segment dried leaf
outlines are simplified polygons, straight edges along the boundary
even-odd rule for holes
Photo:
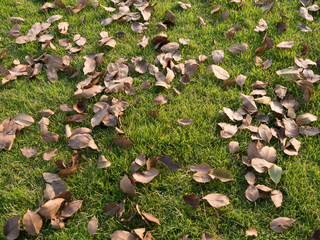
[[[271,199],[274,204],[276,208],[278,208],[282,206],[283,195],[282,195],[281,191],[277,190],[273,190],[272,192],[271,190]]]
[[[277,48],[284,49],[288,49],[292,48],[294,44],[294,40],[289,40],[291,41],[284,41],[280,43],[277,45],[276,46]]]
[[[183,198],[186,203],[192,207],[196,209],[199,208],[199,201],[200,203],[199,197],[195,194],[191,194],[189,195],[184,195]]]
[[[217,193],[212,193],[207,195],[206,196],[202,198],[206,200],[207,200],[210,205],[215,208],[219,208],[230,204],[229,198],[225,195]]]
[[[180,168],[178,164],[170,157],[166,156],[162,156],[158,158],[158,161],[162,164],[169,170],[172,172],[175,172],[179,170]]]
[[[159,225],[161,225],[158,219],[158,217],[157,219],[154,215],[150,213],[145,212],[141,214],[148,220],[152,222],[154,222],[158,224]]]
[[[44,152],[43,158],[45,161],[49,161],[56,155],[57,151],[56,147],[55,149],[52,149],[48,151],[45,153]]]
[[[245,178],[247,181],[249,185],[253,185],[255,182],[256,178],[254,173],[252,172],[248,172],[245,176]]]
[[[213,180],[213,178],[207,173],[209,172],[198,172],[193,175],[193,179],[197,182],[202,183],[207,183]]]
[[[98,169],[107,168],[111,166],[112,164],[111,162],[106,159],[103,155],[100,155],[97,162],[97,167]]]
[[[23,225],[24,229],[29,235],[36,236],[38,235],[43,224],[42,218],[38,214],[37,212],[30,211],[29,208],[23,218]]]
[[[19,236],[20,216],[21,217],[20,215],[16,215],[5,222],[3,226],[3,233],[8,240],[13,240],[18,238]]]
[[[214,170],[209,172],[210,177],[214,179],[215,178],[216,178],[223,182],[233,181],[234,179],[233,180],[231,172],[226,169],[222,168],[218,168]]]
[[[111,235],[111,240],[136,240],[136,237],[134,235],[127,231],[122,230],[118,230],[112,234]]]
[[[310,113],[302,113],[304,114],[299,114],[296,119],[296,121],[298,124],[302,124],[303,125],[308,124],[312,122],[317,121],[318,117]]]
[[[47,219],[55,219],[56,217],[56,213],[59,209],[61,205],[64,200],[63,198],[55,198],[57,199],[50,200],[47,202],[39,209],[38,214],[44,218]]]
[[[132,180],[126,175],[121,179],[120,184],[120,188],[122,191],[123,192],[130,195],[135,195],[136,193],[135,186],[133,180]]]
[[[292,226],[295,221],[296,220],[286,217],[279,217],[271,221],[271,223],[270,226],[273,231],[277,233],[281,233],[285,231]]]
[[[118,146],[126,148],[131,148],[133,145],[133,143],[128,139],[120,137],[115,137],[113,140],[114,143]]]
[[[229,73],[224,69],[221,67],[217,65],[213,65],[215,64],[209,66],[209,70],[214,73],[214,74],[218,79],[225,80],[229,79],[230,77]]]
[[[22,154],[26,157],[29,158],[36,155],[37,154],[37,150],[32,148],[23,148],[21,149],[20,149]]]
[[[235,44],[231,45],[228,49],[229,51],[235,54],[239,54],[244,52],[247,51],[248,47],[249,46],[245,43],[243,44]]]
[[[160,105],[167,103],[168,100],[167,100],[165,96],[160,95],[156,97],[153,101],[153,103]]]
[[[252,229],[248,229],[246,232],[245,238],[246,237],[251,236],[258,237],[258,230],[257,232],[256,228],[250,228]]]
[[[267,161],[261,158],[253,158],[251,162],[252,167],[257,171],[257,172],[262,173],[266,171],[271,168],[274,164]]]
[[[159,170],[155,169],[156,168],[152,168],[148,170],[140,173],[133,173],[132,176],[133,177],[135,181],[143,183],[148,183],[155,177],[159,174]]]
[[[305,19],[309,21],[313,21],[313,17],[310,13],[309,15],[308,9],[304,7],[300,7],[299,15]]]
[[[99,223],[97,218],[95,216],[93,217],[92,217],[87,226],[87,229],[90,235],[92,236],[97,232],[98,228],[98,223]]]
[[[193,119],[185,118],[181,118],[183,119],[178,119],[177,121],[179,125],[184,125],[182,126],[190,125],[195,121]]]
[[[245,195],[248,200],[252,202],[256,201],[259,197],[259,191],[256,186],[252,185],[249,185],[245,192]]]

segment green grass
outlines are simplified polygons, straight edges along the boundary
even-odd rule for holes
[[[99,24],[103,19],[113,15],[100,8],[94,10],[91,6],[76,14],[66,14],[61,8],[39,13],[38,9],[45,2],[34,0],[2,0],[0,9],[1,35],[0,49],[9,48],[9,54],[2,64],[9,69],[14,59],[19,59],[23,64],[25,55],[36,57],[42,53],[40,43],[34,42],[18,46],[13,39],[6,36],[13,24],[8,19],[12,16],[19,16],[27,21],[20,26],[23,36],[36,21],[45,22],[48,17],[55,14],[66,15],[60,20],[69,22],[69,39],[78,33],[86,37],[88,41],[80,53],[76,55],[70,64],[81,71],[84,63],[83,56],[91,52],[105,52],[103,64],[97,71],[105,71],[108,63],[122,57],[132,58],[140,55],[151,64],[158,53],[151,44],[141,51],[137,45],[145,35],[151,38],[161,32],[154,24],[165,19],[165,11],[170,10],[177,16],[176,27],[170,27],[167,33],[171,41],[178,41],[179,37],[190,38],[190,45],[181,47],[183,59],[196,58],[201,54],[208,56],[207,61],[201,64],[190,85],[182,86],[177,75],[171,85],[180,87],[182,95],[177,95],[172,89],[166,90],[152,86],[149,91],[140,91],[139,86],[145,79],[154,82],[154,76],[133,74],[137,93],[134,97],[123,94],[112,94],[115,98],[123,97],[131,103],[137,95],[141,98],[137,104],[127,109],[122,119],[124,128],[135,145],[129,150],[115,146],[111,139],[117,135],[112,128],[100,126],[93,129],[93,136],[100,151],[84,150],[80,168],[75,175],[65,179],[68,188],[73,194],[72,200],[83,199],[83,205],[79,212],[66,221],[66,226],[62,231],[54,230],[46,221],[37,239],[90,239],[86,226],[93,215],[99,219],[99,229],[94,239],[108,239],[114,231],[146,227],[156,239],[178,239],[187,233],[191,239],[200,239],[204,231],[218,235],[222,239],[244,239],[246,229],[254,227],[259,231],[259,239],[307,239],[320,225],[319,211],[320,207],[320,135],[313,137],[298,136],[302,144],[298,157],[289,157],[281,151],[279,142],[274,139],[269,144],[277,148],[277,164],[283,168],[283,176],[277,187],[284,194],[283,207],[276,209],[270,199],[259,199],[253,204],[243,196],[247,185],[244,175],[250,169],[243,165],[240,156],[230,156],[228,149],[229,140],[220,138],[220,128],[215,124],[225,119],[218,113],[224,106],[235,110],[241,106],[240,93],[250,94],[251,84],[257,80],[270,81],[267,90],[269,96],[275,98],[274,89],[276,84],[283,84],[302,105],[301,111],[320,115],[320,96],[318,83],[309,103],[302,103],[303,92],[292,82],[287,82],[275,74],[277,70],[294,65],[294,56],[299,55],[303,44],[308,44],[311,51],[305,56],[314,61],[318,59],[320,54],[319,31],[312,33],[303,33],[297,28],[300,22],[313,28],[319,25],[319,13],[314,13],[314,22],[308,22],[299,16],[300,1],[276,1],[272,12],[266,13],[254,5],[253,0],[248,0],[241,10],[228,0],[214,1],[191,0],[192,8],[186,11],[181,9],[174,0],[150,1],[157,2],[147,30],[142,34],[132,33],[131,23],[118,24],[114,22],[104,28]],[[77,83],[85,78],[82,74],[74,79],[69,79],[70,74],[60,74],[58,82],[50,83],[43,70],[35,79],[21,77],[0,87],[0,121],[21,113],[31,114],[37,123],[41,118],[37,111],[49,108],[57,113],[50,117],[49,130],[60,134],[61,140],[56,145],[41,141],[39,123],[24,129],[18,136],[10,152],[3,150],[0,154],[0,225],[14,215],[23,214],[29,209],[34,210],[38,208],[45,187],[42,172],[54,172],[58,170],[53,161],[46,162],[41,158],[44,152],[53,148],[58,148],[56,159],[69,160],[73,151],[68,147],[64,132],[65,121],[68,114],[58,109],[61,103],[73,104],[76,100],[73,96]],[[130,164],[142,150],[147,157],[169,155],[179,164],[183,171],[172,173],[162,166],[158,166],[161,173],[149,184],[137,183],[137,197],[128,197],[120,191],[119,183],[124,174],[130,174]],[[268,34],[277,45],[280,41],[295,40],[294,47],[288,50],[270,49],[258,55],[264,60],[272,58],[272,66],[266,71],[254,65],[255,49],[262,44],[263,34],[252,31],[262,16],[269,25]],[[153,213],[163,224],[147,226],[136,212],[131,222],[121,223],[117,218],[104,215],[102,209],[111,201],[119,202],[126,198],[126,218],[129,214],[129,208],[135,209],[135,204],[139,205],[141,210]],[[244,87],[232,86],[225,90],[221,89],[222,81],[217,79],[208,71],[207,66],[214,63],[209,54],[216,49],[224,50],[225,58],[221,66],[229,72],[232,78],[241,73],[248,77]],[[196,183],[188,170],[189,166],[208,162],[213,168],[224,167],[233,173],[235,181],[226,183],[215,181],[205,184]],[[200,209],[194,210],[183,202],[183,195],[193,193],[200,197],[205,194],[216,192],[228,195],[232,204],[217,210],[219,219],[214,209],[206,203],[206,219],[202,203]],[[104,29],[111,35],[121,31],[126,33],[126,38],[118,39],[115,49],[98,48],[99,33]],[[274,233],[269,226],[271,220],[280,216],[295,218],[296,222],[291,229],[281,234]],[[68,53],[58,45],[58,40],[66,36],[59,34],[56,21],[47,31],[55,36],[53,43],[58,49],[47,51],[63,56]],[[240,142],[240,153],[245,155],[250,136],[246,130],[231,138]],[[249,49],[244,54],[234,55],[226,49],[234,43],[248,43]],[[96,169],[96,160],[101,153],[114,164],[106,170]],[[224,34],[236,22],[243,28],[230,42],[226,40]],[[19,150],[24,147],[35,147],[39,155],[30,159],[24,158]],[[288,24],[287,32],[280,32],[273,26],[281,20],[280,11],[290,18],[284,21]],[[160,93],[168,97],[168,104],[156,107],[151,101]],[[267,173],[258,175],[257,183],[275,187]],[[177,124],[177,118],[192,118],[196,121],[190,126],[183,127]],[[89,100],[87,113],[93,117],[92,105],[99,100],[101,94]],[[211,17],[210,10],[217,2],[222,5],[220,12]],[[70,123],[72,129],[82,126],[90,127],[90,118],[82,123]],[[222,21],[218,14],[227,9],[230,13],[227,21]],[[148,116],[149,111],[159,109],[159,115],[156,119]],[[34,239],[21,230],[20,239]],[[201,16],[208,25],[201,26],[197,17]],[[112,2],[100,0],[104,6],[113,6]],[[75,1],[67,0],[63,3],[75,6]],[[80,21],[84,13],[87,17],[81,26]],[[316,74],[320,74],[319,69],[312,67]],[[312,125],[320,128],[319,121]],[[262,108],[266,114],[268,108]]]

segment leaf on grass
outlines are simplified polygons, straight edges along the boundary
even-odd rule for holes
[[[284,151],[284,153],[290,156],[294,156],[298,155],[298,152],[301,146],[301,142],[296,139],[297,138],[293,138],[289,140],[286,145]]]
[[[233,181],[234,179],[233,180],[231,172],[226,169],[222,168],[217,168],[217,169],[210,171],[209,174],[212,179],[216,178],[223,182]]]
[[[62,219],[58,218],[54,219],[51,219],[51,226],[55,229],[60,230],[64,228],[65,226],[65,224]]]
[[[122,191],[123,192],[130,195],[135,195],[136,193],[135,185],[133,180],[131,179],[126,175],[121,179],[120,184],[120,188]]]
[[[231,45],[228,49],[229,51],[235,54],[239,54],[244,52],[247,51],[248,47],[249,46],[245,43],[243,44],[235,44]]]
[[[107,168],[111,166],[111,162],[106,159],[103,155],[100,155],[97,162],[97,167],[98,169]]]
[[[258,132],[260,136],[265,142],[269,143],[272,137],[272,133],[270,128],[266,125],[265,124],[261,124],[259,127]]]
[[[218,125],[224,130],[220,131],[220,134],[222,138],[227,138],[225,139],[233,137],[237,132],[238,131],[238,127],[237,126],[225,123],[218,123]]]
[[[195,194],[191,194],[189,195],[184,195],[183,198],[186,203],[192,207],[196,209],[199,208],[199,201],[200,203],[199,197]]]
[[[256,186],[252,185],[249,185],[245,192],[245,195],[248,200],[252,202],[256,201],[259,197],[259,191]]]
[[[220,65],[222,62],[224,58],[224,52],[221,50],[214,50],[211,54],[212,59],[214,60],[216,64]]]
[[[215,208],[219,208],[230,204],[229,198],[226,195],[217,193],[212,193],[207,195],[206,196],[202,198],[206,200],[207,200],[210,205]]]
[[[156,97],[153,101],[153,103],[160,105],[167,103],[168,100],[167,100],[165,96],[160,95]]]
[[[278,208],[282,206],[282,204],[283,196],[280,190],[274,190],[272,191],[271,192],[271,199],[277,209]]]
[[[55,149],[52,149],[44,153],[43,158],[44,160],[49,161],[56,155],[57,151],[56,147]]]
[[[194,120],[189,118],[180,118],[182,119],[178,119],[177,121],[179,125],[184,125],[182,126],[191,125],[194,121]]]
[[[248,184],[253,185],[255,182],[256,178],[254,173],[252,172],[248,172],[245,176],[246,181],[247,179]]]
[[[132,176],[133,177],[135,181],[143,183],[148,183],[155,177],[159,174],[159,170],[155,169],[156,168],[152,168],[148,170],[140,173],[133,173]]]
[[[258,237],[258,230],[257,232],[256,228],[252,228],[247,230],[246,231],[245,237],[251,236]]]
[[[281,233],[285,231],[292,226],[295,221],[296,220],[286,217],[279,217],[271,221],[271,223],[270,226],[273,231],[277,233]]]
[[[19,150],[21,151],[21,152],[25,157],[30,158],[36,155],[37,154],[37,150],[33,148],[23,148]]]
[[[171,157],[167,156],[162,156],[158,158],[158,161],[166,167],[166,168],[172,172],[175,172],[179,170],[180,168],[179,166]]]
[[[262,173],[266,171],[272,167],[273,165],[273,163],[271,163],[261,158],[253,158],[251,162],[252,167],[257,171],[257,172]]]
[[[23,217],[23,225],[24,229],[29,235],[36,236],[38,235],[43,224],[43,221],[41,217],[37,212],[31,211],[30,212],[29,208]]]
[[[206,183],[211,181],[214,179],[207,173],[209,172],[198,172],[193,175],[193,179],[197,182],[202,183]]]
[[[154,222],[158,224],[159,225],[161,225],[158,219],[159,218],[156,218],[153,214],[146,212],[142,213],[142,215],[148,220],[152,222]]]
[[[310,13],[309,15],[308,9],[304,7],[300,7],[299,15],[305,19],[309,21],[313,21],[313,17]]]
[[[284,49],[288,49],[292,48],[294,44],[294,40],[289,40],[291,41],[284,41],[280,43],[277,45],[276,46],[277,48]]]
[[[268,171],[270,176],[270,177],[275,184],[278,184],[280,181],[282,172],[282,168],[274,164]]]
[[[111,203],[108,203],[106,207],[103,210],[104,213],[110,216],[112,216],[116,214],[120,211],[120,207],[119,204],[118,204],[114,202],[109,202]]]
[[[229,151],[232,155],[233,154],[239,151],[239,142],[235,141],[231,141],[229,144]]]
[[[296,119],[296,121],[298,124],[302,124],[303,125],[308,124],[312,122],[317,121],[318,117],[310,113],[302,113],[304,114],[299,114]]]
[[[230,78],[230,76],[228,72],[224,69],[221,67],[217,65],[212,64],[212,65],[209,66],[209,70],[215,74],[213,75],[217,76],[215,77],[222,80],[226,80]]]
[[[81,122],[85,120],[89,117],[89,115],[83,114],[73,114],[75,115],[70,115],[66,120],[66,122]]]
[[[112,235],[111,233],[111,240],[136,240],[136,237],[134,235],[127,231],[123,230],[119,230],[115,231]]]
[[[20,220],[21,216],[19,215],[18,215],[11,218],[4,223],[3,229],[3,233],[8,240],[13,240],[18,238],[19,236],[19,232]]]
[[[83,201],[81,200],[76,200],[66,204],[61,213],[61,218],[66,218],[70,217],[74,214],[81,208],[82,204]]]
[[[47,202],[39,209],[38,214],[42,217],[46,219],[55,219],[56,217],[56,213],[59,209],[63,201],[65,201],[65,199],[61,198],[55,198],[57,199],[50,200]]]
[[[59,176],[61,177],[65,177],[75,174],[77,170],[79,165],[77,164],[73,165],[72,167],[60,170],[58,173]]]
[[[114,143],[118,146],[125,148],[131,148],[133,145],[133,143],[128,139],[120,137],[115,137],[113,140]]]
[[[87,226],[87,229],[90,235],[92,236],[97,232],[98,228],[98,224],[99,224],[98,220],[95,216],[93,217],[92,217]]]

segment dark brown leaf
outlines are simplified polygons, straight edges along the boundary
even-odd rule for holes
[[[47,219],[55,219],[56,217],[56,213],[59,209],[63,201],[65,201],[65,199],[61,198],[55,198],[57,199],[50,200],[47,202],[39,209],[38,214],[44,218]]]
[[[128,139],[120,137],[115,137],[113,140],[114,143],[118,146],[126,148],[131,148],[133,145],[133,143]]]
[[[61,213],[61,218],[65,218],[70,217],[74,214],[79,210],[81,206],[83,201],[81,200],[76,200],[66,204]]]
[[[199,197],[195,194],[191,194],[189,195],[184,195],[183,198],[186,203],[192,207],[196,209],[199,208],[199,201],[200,203]]]
[[[13,240],[18,238],[19,236],[19,235],[20,217],[22,216],[18,215],[11,218],[4,223],[3,229],[3,233],[8,240]]]
[[[162,156],[158,158],[158,161],[163,164],[166,168],[172,172],[175,172],[179,170],[180,169],[179,165],[175,162],[174,161],[171,157],[166,156]]]
[[[136,193],[134,182],[132,179],[131,179],[126,175],[121,179],[120,184],[120,188],[122,191],[123,192],[130,195],[135,195]]]

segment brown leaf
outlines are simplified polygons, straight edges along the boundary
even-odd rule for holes
[[[59,32],[62,34],[67,34],[68,29],[69,25],[69,23],[67,22],[60,22],[58,25]]]
[[[246,231],[245,237],[251,236],[258,237],[258,230],[257,232],[256,228],[252,228],[247,230]]]
[[[66,177],[72,175],[77,171],[78,167],[77,163],[76,165],[73,166],[69,168],[63,169],[58,172],[58,175],[61,177]]]
[[[265,124],[261,124],[259,127],[259,128],[258,132],[260,136],[265,142],[269,143],[272,137],[272,133],[270,128],[266,125]]]
[[[185,10],[188,10],[186,9],[191,8],[191,4],[185,3],[179,1],[177,2],[179,6]]]
[[[252,185],[249,185],[245,192],[245,195],[248,200],[252,202],[256,201],[259,197],[259,191],[256,186]]]
[[[55,113],[51,110],[50,109],[46,109],[46,110],[39,111],[39,114],[43,117],[48,117],[54,114]]]
[[[296,122],[299,124],[303,125],[308,124],[312,122],[317,121],[318,117],[310,113],[302,113],[304,114],[299,114],[296,119]]]
[[[158,158],[158,161],[162,164],[169,170],[172,172],[175,172],[179,170],[180,168],[178,164],[170,157],[166,156],[162,156]]]
[[[93,85],[92,87],[84,90],[80,89],[74,93],[74,96],[79,99],[88,99],[97,95],[97,94],[102,92],[105,88],[99,85]]]
[[[217,193],[212,193],[207,195],[206,196],[202,198],[206,200],[207,200],[210,205],[215,208],[219,208],[230,204],[229,198],[225,195]]]
[[[184,195],[183,198],[186,203],[192,207],[196,209],[199,208],[199,201],[200,201],[198,196],[195,194],[191,194],[189,195]]]
[[[209,172],[198,172],[193,175],[193,179],[197,182],[202,183],[206,183],[211,181],[214,179],[207,173]]]
[[[29,235],[36,236],[38,235],[43,224],[42,218],[38,214],[38,213],[31,211],[28,209],[26,213],[23,218],[23,225],[24,229]]]
[[[104,213],[110,216],[112,216],[116,214],[120,211],[120,207],[119,204],[118,204],[114,202],[109,202],[111,203],[108,203],[106,207],[103,210]]]
[[[32,125],[34,123],[34,119],[29,115],[25,114],[20,114],[18,115],[13,118],[17,124],[18,124],[24,127]]]
[[[273,231],[277,233],[281,233],[285,231],[292,226],[295,221],[296,220],[286,217],[279,217],[271,221],[271,223],[270,226]]]
[[[253,185],[255,182],[256,178],[254,173],[252,172],[248,172],[245,176],[246,181],[247,179],[248,184]]]
[[[50,143],[57,142],[59,141],[59,135],[55,133],[51,132],[48,132],[41,134],[41,139],[46,142],[52,142]]]
[[[127,231],[122,230],[118,230],[112,234],[111,235],[111,240],[136,240],[136,237],[134,235]]]
[[[168,100],[165,98],[165,96],[160,95],[156,97],[153,101],[153,103],[162,105],[163,104],[167,103]]]
[[[120,137],[115,137],[113,140],[114,143],[118,146],[126,148],[131,148],[133,145],[133,143],[128,139]]]
[[[100,155],[97,162],[97,167],[98,169],[107,168],[111,166],[111,162],[106,159],[103,155]]]
[[[56,213],[59,209],[61,205],[64,200],[63,198],[55,198],[57,199],[50,200],[43,205],[39,210],[38,213],[39,215],[46,219],[55,219],[56,217],[55,215]]]
[[[12,23],[22,23],[26,21],[22,18],[20,17],[19,17],[11,17],[9,18]]]
[[[154,215],[150,213],[145,212],[141,214],[148,220],[152,222],[154,222],[158,224],[159,225],[161,225],[158,219],[158,217],[157,219]]]
[[[221,14],[221,19],[225,21],[226,20],[228,19],[229,13],[228,11],[223,11]]]
[[[217,65],[216,65],[213,64],[209,66],[209,71],[213,72],[216,77],[217,78],[222,80],[226,80],[230,78],[230,76],[228,72],[224,69],[221,67]]]
[[[254,98],[251,96],[246,95],[242,94],[240,94],[240,98],[241,98],[244,109],[249,113],[252,114],[257,112],[257,107],[254,101]]]
[[[252,167],[257,171],[257,172],[262,173],[266,171],[273,166],[273,163],[271,163],[261,158],[253,158],[251,162]]]
[[[20,149],[22,154],[26,157],[28,158],[32,158],[31,157],[36,155],[37,154],[37,150],[32,148],[23,148],[21,149]]]
[[[300,7],[299,15],[305,19],[309,21],[313,21],[313,17],[310,13],[309,15],[308,9],[304,7]]]
[[[81,122],[85,120],[89,117],[89,115],[83,114],[73,114],[75,115],[70,115],[66,120],[66,122]]]
[[[216,64],[220,65],[222,62],[224,58],[224,52],[221,50],[214,50],[211,54],[212,57]]]
[[[143,36],[142,40],[139,44],[138,42],[138,45],[140,49],[144,49],[148,44],[149,38],[145,36]]]
[[[292,48],[294,44],[294,40],[289,40],[291,41],[284,41],[280,43],[277,45],[276,46],[277,48],[284,49],[288,49]]]
[[[255,32],[262,32],[267,31],[265,30],[269,28],[267,24],[263,18],[261,18],[260,20],[259,18],[259,22],[258,27],[257,25],[254,29]]]
[[[70,217],[74,214],[79,210],[81,206],[83,201],[81,200],[76,200],[66,204],[61,213],[61,218],[65,218]]]
[[[282,206],[282,202],[283,196],[280,190],[274,190],[272,191],[271,192],[271,199],[274,204],[276,207],[277,208],[281,207]]]
[[[248,47],[249,46],[245,43],[243,44],[235,44],[231,45],[228,49],[229,51],[235,54],[239,54],[244,52],[247,51]]]
[[[178,119],[177,121],[179,125],[184,125],[182,126],[190,125],[195,121],[193,119],[185,118],[181,118],[183,119]]]
[[[92,236],[97,232],[98,228],[98,220],[95,216],[93,217],[92,217],[87,226],[87,229],[90,235]]]
[[[284,153],[290,156],[294,156],[298,155],[298,152],[301,146],[301,142],[296,139],[297,138],[293,138],[289,140],[286,145],[284,151]]]
[[[65,225],[62,219],[58,218],[54,219],[51,219],[51,226],[55,229],[60,230],[64,228],[65,226]]]
[[[141,238],[139,239],[143,239],[144,235],[144,232],[147,230],[144,228],[136,228],[138,229],[134,229],[134,232]]]
[[[278,22],[275,27],[280,31],[283,31],[281,32],[286,31],[287,27],[287,24],[283,22]]]
[[[54,181],[59,180],[61,180],[59,176],[57,174],[47,173],[45,173],[47,172],[43,173],[43,177],[46,182],[51,183]]]
[[[71,105],[67,104],[62,104],[58,107],[63,111],[65,112],[72,111],[73,111],[73,109]]]
[[[214,239],[211,234],[204,232],[201,238],[201,240],[214,240]]]
[[[198,16],[197,16],[199,20],[201,25],[203,26],[207,25],[206,24],[203,19],[202,17]]]
[[[233,154],[239,151],[239,142],[235,141],[231,141],[229,144],[229,151],[232,155]]]
[[[21,217],[20,215],[16,215],[5,222],[3,226],[3,233],[8,240],[13,240],[18,238],[19,236],[20,216]]]
[[[161,51],[165,52],[166,53],[171,52],[175,52],[179,50],[179,44],[176,42],[172,42],[168,43],[164,45],[161,47]]]
[[[121,179],[120,184],[120,188],[122,191],[123,192],[130,195],[135,195],[136,193],[135,186],[133,180],[131,179],[126,175]]]
[[[216,178],[223,182],[233,181],[234,179],[233,180],[231,172],[226,169],[222,168],[217,168],[217,169],[210,171],[209,174],[212,179]]]
[[[55,149],[52,149],[48,151],[45,153],[44,152],[43,158],[44,160],[49,161],[56,155],[57,151],[56,147]]]
[[[222,123],[218,123],[218,125],[224,130],[220,131],[220,134],[222,138],[227,138],[225,139],[233,137],[237,132],[238,130],[237,126],[231,125],[232,124]]]
[[[156,168],[152,168],[148,170],[140,173],[133,173],[132,176],[133,177],[135,181],[143,183],[148,183],[155,177],[159,174],[159,170],[155,169]]]

